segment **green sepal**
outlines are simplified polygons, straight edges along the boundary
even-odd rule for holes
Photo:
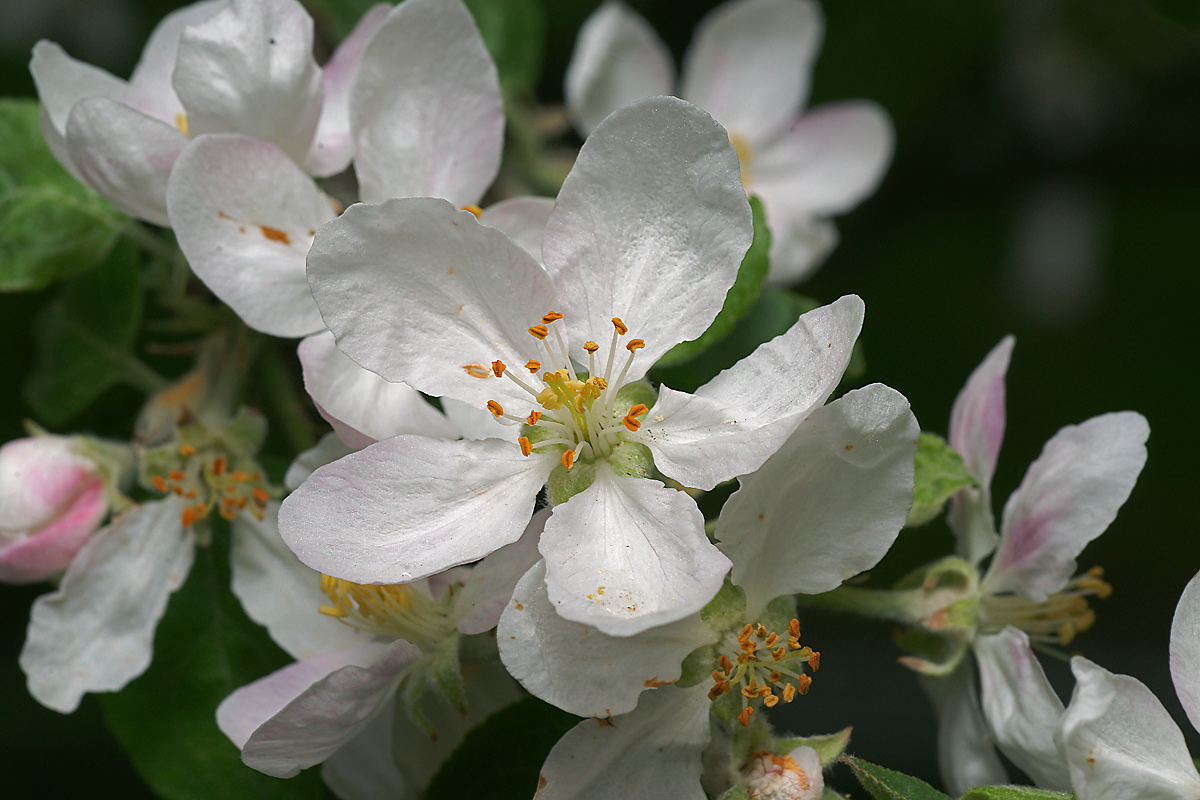
[[[849,766],[862,786],[877,800],[952,800],[949,796],[935,789],[919,779],[876,765],[853,756],[844,755],[837,760]]]
[[[189,465],[194,467],[207,457],[225,456],[228,471],[240,471],[250,474],[264,472],[254,457],[264,440],[267,432],[267,422],[261,413],[248,407],[243,407],[223,425],[213,429],[198,420],[178,425],[171,440],[157,447],[141,449],[139,456],[139,481],[145,489],[156,491],[152,481],[155,476],[163,476],[173,470],[186,471]],[[181,450],[185,445],[197,451],[197,456],[183,456]]]
[[[973,788],[964,793],[958,800],[1073,800],[1075,794],[1050,791],[1026,786],[987,786]]]
[[[460,714],[465,716],[467,712],[467,703],[466,690],[459,658],[459,635],[455,633],[448,636],[427,656],[423,655],[422,660],[428,659],[426,668],[429,682],[438,690],[447,703]]]
[[[734,283],[727,293],[723,306],[712,323],[697,339],[677,344],[661,357],[655,365],[656,369],[679,364],[695,358],[732,332],[738,322],[754,304],[758,297],[769,268],[770,233],[767,227],[762,202],[756,197],[751,197],[750,202],[753,218],[753,240],[742,261]]]
[[[547,484],[548,495],[551,505],[558,505],[565,502],[575,495],[590,487],[595,478],[595,463],[588,461],[577,461],[569,470],[560,464],[553,469],[548,479]]]
[[[436,737],[436,727],[420,708],[421,702],[426,695],[429,684],[425,681],[422,673],[418,666],[419,661],[405,669],[400,685],[400,695],[408,718],[420,729],[426,734],[432,737]]]
[[[472,15],[498,71],[501,87],[505,94],[519,93],[532,94],[540,78],[544,46],[545,18],[541,4],[535,0],[463,0]]]
[[[914,501],[906,522],[906,528],[924,525],[936,517],[953,494],[962,488],[979,486],[978,482],[967,468],[960,454],[954,450],[938,435],[921,432],[915,458]]]
[[[829,765],[841,756],[849,742],[853,727],[847,727],[838,732],[825,735],[802,737],[779,737],[774,740],[771,749],[775,753],[786,754],[798,747],[805,746],[810,747],[815,750],[823,766]]]
[[[629,441],[623,441],[615,447],[605,459],[616,474],[626,477],[633,477],[644,478],[649,477],[654,467],[653,457],[649,448],[639,442]]]
[[[734,786],[719,796],[719,800],[751,800],[751,796],[747,787],[743,784],[739,784]]]
[[[133,502],[124,494],[124,490],[131,481],[134,465],[134,447],[125,443],[98,439],[86,436],[74,436],[78,453],[94,463],[102,479],[107,501],[114,514],[133,506]]]
[[[616,394],[614,401],[615,408],[627,410],[633,406],[641,403],[652,409],[657,400],[658,392],[649,383],[643,380],[629,383],[621,387]]]
[[[736,586],[727,575],[717,594],[701,609],[701,619],[711,630],[720,635],[733,631],[734,627],[743,622],[746,614],[746,600],[744,590]]]

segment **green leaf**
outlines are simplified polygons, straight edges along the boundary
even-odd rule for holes
[[[127,242],[121,242],[99,267],[64,284],[58,296],[44,308],[35,320],[36,360],[24,387],[24,398],[40,419],[52,427],[60,425],[84,409],[109,387],[121,380],[144,384],[143,369],[130,352],[140,324],[143,302],[138,250]]]
[[[960,800],[1070,800],[1074,799],[1074,794],[1069,794],[1044,790],[1023,786],[989,786],[970,789],[961,796]]]
[[[105,257],[126,221],[124,216],[93,191],[79,182],[59,165],[43,140],[39,125],[40,107],[34,100],[0,99],[0,228],[0,291],[23,291],[41,288],[89,269]]]
[[[852,756],[842,756],[839,761],[850,766],[862,786],[877,800],[952,800],[948,796],[918,779],[871,763]]]
[[[924,525],[936,517],[953,494],[964,487],[978,486],[978,482],[967,468],[960,454],[949,447],[945,440],[935,434],[921,433],[915,459],[914,501],[906,523],[907,528]]]
[[[489,52],[496,63],[502,88],[507,95],[516,92],[533,93],[540,78],[544,47],[545,20],[542,6],[535,0],[464,0],[474,18]]]
[[[230,692],[287,664],[290,660],[242,610],[230,590],[228,527],[222,525],[211,547],[197,549],[195,565],[184,586],[173,596],[156,634],[154,659],[149,670],[119,693],[99,697],[107,723],[130,756],[136,770],[158,795],[169,800],[322,798],[325,792],[317,769],[287,780],[266,776],[242,764],[237,748],[216,727],[215,708]]]
[[[577,724],[581,719],[532,697],[528,697],[494,714],[471,731],[430,782],[423,796],[427,800],[527,800],[536,792],[541,765],[558,739]]]
[[[755,303],[758,298],[769,267],[768,256],[771,236],[767,228],[762,203],[757,197],[751,197],[750,202],[753,215],[754,235],[752,243],[742,261],[735,282],[727,294],[722,308],[708,329],[698,339],[680,343],[663,355],[656,364],[656,369],[683,363],[695,358],[733,331],[738,322]]]

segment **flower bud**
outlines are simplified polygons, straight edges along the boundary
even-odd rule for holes
[[[94,462],[78,454],[72,438],[46,435],[10,441],[0,448],[0,583],[31,583],[46,579],[64,570],[90,535],[98,529],[108,509],[108,501],[102,476]]]
[[[800,746],[787,755],[780,756],[764,750],[753,754],[743,770],[743,776],[748,797],[754,800],[819,800],[825,792],[820,758],[812,747]]]

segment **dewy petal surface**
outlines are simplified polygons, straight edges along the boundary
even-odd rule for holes
[[[747,608],[751,616],[777,596],[799,593],[814,594],[832,590],[848,578],[875,565],[892,544],[903,525],[912,500],[913,462],[920,428],[903,395],[885,386],[874,383],[814,411],[775,455],[754,474],[740,478],[740,487],[723,506],[717,528],[720,549],[734,562],[732,581],[746,591]]]
[[[548,274],[522,249],[500,231],[480,224],[474,215],[434,198],[410,198],[351,206],[340,218],[319,229],[308,258],[308,280],[328,328],[336,335],[338,348],[359,364],[392,382],[404,382],[429,395],[455,398],[483,410],[492,398],[504,405],[515,404],[523,416],[534,398],[507,378],[494,378],[490,365],[496,359],[517,370],[531,358],[544,359],[544,351],[526,329],[560,304]]]
[[[611,636],[627,636],[680,619],[700,610],[718,591],[731,563],[704,535],[704,518],[691,497],[651,479],[618,475],[605,460],[595,461],[595,477],[591,486],[555,508],[542,536],[540,550],[546,561],[546,581],[550,600],[563,618],[595,627]]]
[[[167,192],[167,206],[180,246],[198,277],[252,328],[275,336],[296,337],[319,331],[324,325],[306,280],[305,259],[316,229],[336,216],[329,199],[287,155],[272,143],[236,134],[218,134],[195,138],[178,159]]]
[[[1200,575],[1188,582],[1179,600],[1172,624],[1170,640],[1170,668],[1177,695],[1194,728],[1200,729]]]
[[[495,177],[500,165],[504,128],[504,112],[497,71],[468,10],[459,0],[406,0],[393,9],[365,49],[350,97],[350,119],[356,147],[355,168],[363,201],[377,203],[392,197],[444,197],[457,206],[477,204]]]
[[[923,679],[922,684],[931,696],[938,718],[938,758],[942,780],[947,790],[956,795],[974,786],[1003,784],[1007,781],[1007,774],[995,750],[994,742],[980,708],[975,686],[975,672],[973,663],[968,657],[946,679]]]
[[[564,91],[567,109],[573,123],[585,136],[591,133],[603,119],[615,110],[643,98],[671,94],[676,79],[672,56],[647,21],[618,0],[607,0],[581,26],[566,74]]]
[[[461,633],[468,635],[482,633],[496,627],[502,613],[512,596],[517,583],[540,559],[538,543],[546,521],[551,513],[549,508],[544,508],[534,514],[519,540],[503,547],[486,557],[472,568],[456,603],[456,611],[460,616],[456,626]]]
[[[1081,657],[1073,657],[1071,664],[1076,680],[1074,693],[1062,720],[1060,735],[1076,796],[1081,800],[1193,800],[1200,795],[1200,775],[1194,766],[1182,734],[1161,703],[1141,682],[1131,677],[1113,674]]]
[[[632,711],[645,689],[679,680],[682,661],[694,650],[717,639],[698,614],[627,637],[613,637],[559,616],[546,593],[544,563],[537,564],[520,580],[500,619],[496,634],[502,662],[530,693],[569,712],[583,716],[605,717]]]
[[[785,441],[806,414],[825,400],[838,384],[846,368],[863,321],[864,307],[860,298],[852,294],[803,315],[786,333],[758,347],[753,353],[719,375],[690,395],[662,386],[657,403],[645,418],[643,427],[630,437],[650,447],[658,470],[686,485],[706,490],[727,479],[754,471]]]
[[[644,694],[636,710],[611,720],[589,719],[580,723],[555,744],[542,768],[538,794],[539,800],[621,800],[628,798],[656,798],[660,800],[704,800],[706,795],[701,786],[701,754],[710,739],[708,714],[710,705],[703,686],[681,689],[668,686]]]
[[[182,500],[174,498],[143,504],[116,519],[89,540],[75,557],[58,589],[39,598],[33,605],[27,637],[19,661],[27,677],[29,692],[43,705],[64,713],[75,711],[84,693],[119,690],[150,666],[155,628],[167,605],[168,596],[182,584],[191,568],[194,551],[194,536],[181,525]]]
[[[980,489],[964,489],[952,496],[948,522],[956,536],[958,553],[973,564],[977,564],[994,550],[998,541],[991,504],[990,484],[1003,439],[1006,420],[1005,393],[1005,379],[1015,341],[1012,336],[1005,336],[973,372],[955,400],[950,419],[948,444],[962,456],[967,467],[981,483]]]
[[[603,343],[612,333],[612,317],[619,317],[628,325],[630,335],[646,342],[629,371],[629,380],[640,378],[659,357],[678,342],[697,338],[708,327],[722,306],[753,236],[751,212],[741,183],[737,157],[724,130],[702,110],[672,97],[646,98],[611,114],[588,138],[562,187],[543,242],[544,265],[557,285],[573,354],[582,363],[588,363],[582,344],[590,339]]]
[[[352,447],[364,447],[372,442],[407,433],[439,438],[458,438],[457,427],[415,390],[403,383],[393,383],[359,366],[337,348],[332,332],[324,331],[304,339],[298,349],[305,388],[321,413],[332,425],[345,442]]]
[[[788,124],[807,101],[813,65],[823,37],[824,22],[817,4],[806,0],[745,0],[722,4],[699,23],[684,63],[681,96],[707,110],[725,127],[755,144],[765,141]]]
[[[358,583],[406,583],[480,558],[519,538],[532,514],[535,498],[557,460],[553,457],[524,457],[509,443],[498,439],[445,441],[406,434],[385,440],[319,469],[284,501],[279,515],[282,538],[304,563],[323,573]]]
[[[1064,708],[1041,668],[1031,648],[1026,634],[1010,626],[998,634],[977,636],[974,647],[980,674],[982,709],[1000,750],[1041,788],[1070,793],[1071,784],[1065,759],[1055,743],[1055,736]]]
[[[1005,506],[1000,544],[981,586],[987,592],[1014,591],[1038,603],[1063,586],[1076,570],[1075,558],[1087,544],[1107,529],[1130,493],[1145,462],[1149,425],[1137,412],[1116,412],[1095,417],[1077,425],[1064,427],[1050,439]]]
[[[313,140],[323,104],[322,74],[313,57],[313,21],[297,0],[232,0],[207,22],[187,28],[180,39],[173,84],[186,111],[189,134],[193,137],[208,133],[236,132],[274,143],[298,163],[302,164]]]

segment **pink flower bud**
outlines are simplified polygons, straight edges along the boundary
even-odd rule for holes
[[[108,509],[103,481],[95,463],[75,453],[75,443],[68,437],[41,436],[10,441],[0,448],[0,583],[31,583],[46,579],[64,570],[87,539],[100,525]]]

